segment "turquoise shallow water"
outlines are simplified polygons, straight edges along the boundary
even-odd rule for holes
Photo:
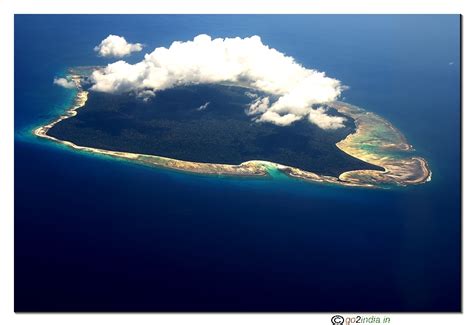
[[[16,16],[15,21],[15,310],[46,311],[150,311],[163,310],[210,311],[458,311],[460,307],[460,279],[459,22],[458,16],[302,16],[298,17],[244,16],[126,16]],[[315,184],[291,179],[277,172],[265,179],[246,179],[196,175],[149,167],[102,156],[80,153],[32,136],[29,130],[53,118],[70,104],[74,93],[52,85],[52,80],[71,66],[104,64],[108,61],[94,55],[92,48],[111,32],[147,44],[147,49],[168,45],[174,39],[189,39],[202,32],[215,36],[244,36],[259,34],[266,43],[294,57],[305,66],[318,68],[350,85],[344,100],[385,117],[404,133],[420,155],[427,158],[433,171],[433,181],[425,185],[387,190],[356,189]],[[137,61],[141,55],[135,54],[126,60]]]

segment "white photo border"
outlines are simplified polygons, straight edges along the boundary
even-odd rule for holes
[[[472,274],[474,274],[472,249],[474,241],[472,234],[474,210],[472,202],[474,177],[470,166],[474,165],[473,148],[474,128],[469,125],[474,122],[473,77],[474,40],[473,33],[474,17],[472,1],[468,0],[435,1],[427,0],[396,1],[392,0],[379,1],[373,0],[237,0],[64,0],[0,0],[0,184],[0,324],[37,324],[41,325],[86,324],[178,324],[213,325],[270,324],[274,325],[293,324],[304,325],[331,324],[332,314],[326,313],[283,314],[279,313],[253,314],[238,313],[214,314],[177,314],[163,313],[122,314],[110,313],[98,314],[88,313],[66,314],[15,314],[13,302],[14,292],[13,280],[14,276],[13,262],[14,210],[14,118],[14,67],[14,14],[106,14],[177,13],[181,14],[202,13],[218,14],[223,13],[284,14],[294,13],[337,14],[463,14],[462,77],[463,101],[462,123],[463,127],[463,218],[462,222],[463,246],[463,284],[462,313],[392,313],[372,314],[390,316],[392,324],[474,324],[473,287]],[[354,316],[354,313],[343,313],[342,316]]]

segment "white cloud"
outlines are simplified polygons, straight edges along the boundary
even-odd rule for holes
[[[181,85],[208,83],[223,83],[243,86],[269,94],[269,96],[255,98],[246,112],[259,122],[269,122],[279,125],[288,125],[304,117],[309,117],[313,105],[326,103],[336,100],[344,88],[338,80],[327,77],[324,72],[306,68],[295,62],[293,58],[263,44],[259,36],[254,36],[247,38],[220,38],[212,39],[207,35],[198,35],[192,41],[182,42],[173,42],[169,48],[161,47],[146,55],[140,63],[129,64],[124,61],[117,61],[100,70],[94,71],[91,77],[93,83],[92,90],[106,92],[127,92],[132,91],[139,93],[144,90],[158,91]],[[320,127],[333,128],[341,124],[340,118],[327,115],[325,111],[319,111],[309,120]]]
[[[210,103],[211,102],[206,102],[206,103],[200,106],[195,110],[200,111],[207,109],[207,108]]]
[[[76,84],[74,82],[74,81],[66,79],[67,78],[54,78],[53,83],[59,86],[69,89],[75,88],[76,86]]]
[[[270,110],[268,110],[260,116],[260,118],[256,121],[263,122],[270,122],[277,125],[284,126],[289,125],[296,121],[301,119],[303,117],[293,114],[294,113],[289,113],[282,115]]]
[[[120,36],[114,35],[110,35],[106,38],[97,46],[93,49],[98,53],[99,56],[108,57],[108,56],[115,57],[123,57],[129,55],[133,52],[138,52],[143,49],[143,45],[139,43],[132,44],[127,42],[125,38]]]
[[[326,109],[321,107],[316,109],[312,109],[308,116],[309,121],[317,125],[323,129],[336,129],[344,127],[344,122],[347,120],[343,117],[337,116],[331,116],[326,114]]]
[[[259,97],[254,100],[249,106],[247,110],[247,114],[250,115],[255,115],[262,114],[268,110],[269,108],[270,101],[269,97]]]
[[[145,102],[146,102],[151,98],[155,97],[155,93],[153,91],[149,90],[142,90],[137,93],[137,97],[141,99]]]
[[[257,94],[247,91],[246,90],[245,94],[247,97],[252,98],[257,98],[258,96]]]

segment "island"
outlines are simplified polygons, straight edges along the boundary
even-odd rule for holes
[[[425,183],[431,179],[431,172],[425,159],[413,155],[414,150],[399,130],[378,115],[347,103],[336,101],[324,105],[328,112],[345,118],[345,127],[335,130],[323,130],[305,120],[296,121],[290,126],[283,127],[272,124],[253,121],[244,111],[252,96],[260,95],[257,90],[250,90],[235,85],[205,84],[182,86],[160,91],[156,96],[144,101],[131,94],[110,94],[88,91],[87,77],[92,67],[70,69],[68,78],[76,85],[76,94],[74,103],[65,113],[49,123],[34,130],[34,135],[63,144],[77,150],[111,156],[153,166],[203,174],[249,177],[269,177],[271,170],[277,170],[291,177],[313,182],[362,187],[379,187],[402,186]]]

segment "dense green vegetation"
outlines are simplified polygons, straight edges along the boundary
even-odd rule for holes
[[[124,94],[118,95],[90,92],[86,106],[78,111],[78,116],[61,122],[50,130],[48,134],[63,140],[68,140],[80,145],[113,150],[156,155],[190,161],[237,164],[250,160],[267,160],[323,174],[336,176],[344,171],[358,169],[380,169],[354,158],[339,150],[335,144],[354,130],[354,124],[351,119],[346,122],[347,127],[337,130],[323,130],[305,120],[296,122],[290,126],[282,127],[267,123],[256,123],[244,112],[251,99],[243,88],[217,85],[195,85],[158,92],[155,97],[146,102],[136,98],[133,94]],[[197,109],[205,103],[209,103],[205,109]]]

